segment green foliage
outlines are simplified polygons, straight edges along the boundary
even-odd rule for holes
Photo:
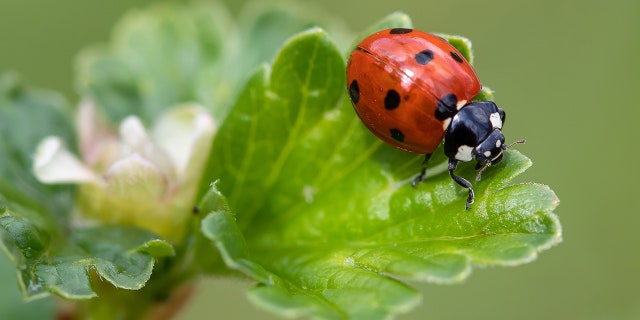
[[[516,265],[534,259],[538,251],[560,241],[560,226],[552,211],[558,200],[547,186],[533,184],[507,185],[511,180],[531,165],[530,160],[516,151],[508,151],[503,162],[485,173],[483,181],[475,184],[476,202],[470,212],[464,209],[464,193],[444,172],[434,175],[416,189],[411,188],[410,181],[420,164],[420,157],[395,150],[378,141],[360,124],[344,94],[344,62],[334,43],[323,30],[312,29],[290,39],[276,56],[271,69],[265,66],[257,71],[247,84],[217,135],[211,154],[208,177],[218,179],[219,192],[228,196],[228,205],[237,215],[222,211],[213,211],[202,224],[204,234],[216,243],[229,267],[243,272],[261,283],[249,293],[251,300],[268,309],[287,316],[312,316],[324,318],[384,318],[409,309],[419,301],[418,293],[397,279],[407,279],[440,283],[456,283],[468,276],[473,264],[492,265]],[[460,171],[466,178],[475,175],[470,165]],[[405,27],[407,18],[396,14],[395,18]]]
[[[2,247],[19,270],[19,280],[25,297],[39,297],[51,292],[68,299],[88,299],[104,293],[105,304],[128,307],[100,285],[106,281],[112,287],[139,291],[145,304],[202,274],[243,274],[259,284],[249,292],[249,300],[282,316],[295,317],[378,319],[408,311],[420,301],[420,295],[404,282],[458,283],[469,275],[474,265],[516,265],[534,260],[539,252],[561,241],[561,227],[553,211],[559,201],[549,187],[535,183],[511,184],[512,180],[532,165],[530,159],[516,151],[508,151],[501,163],[484,171],[483,180],[475,183],[476,201],[470,210],[465,210],[466,191],[455,184],[440,164],[445,157],[437,150],[425,182],[413,189],[410,182],[420,167],[422,157],[396,150],[375,138],[358,120],[345,93],[345,44],[353,39],[337,42],[342,33],[329,33],[292,9],[251,7],[236,25],[223,8],[208,3],[185,6],[163,5],[128,14],[118,26],[110,45],[85,51],[79,60],[78,77],[81,92],[98,103],[114,122],[134,113],[150,124],[159,112],[180,102],[195,101],[204,104],[221,123],[210,152],[186,238],[176,247],[145,230],[122,226],[77,227],[71,220],[73,188],[41,186],[30,173],[30,158],[37,142],[51,133],[62,137],[70,145],[75,145],[68,108],[58,96],[25,88],[6,76],[0,80],[0,233]],[[397,12],[376,23],[357,39],[380,29],[412,26],[409,17]],[[466,58],[472,60],[470,42],[463,37],[445,36]],[[457,173],[471,180],[476,175],[472,165],[464,164]],[[485,88],[475,99],[492,99],[492,92]],[[88,312],[103,312],[94,301]],[[36,126],[22,125],[33,120]]]
[[[26,298],[33,298],[52,292],[69,299],[84,299],[96,296],[90,284],[90,270],[116,287],[133,290],[140,289],[150,277],[155,258],[173,255],[173,248],[166,242],[143,230],[124,227],[90,227],[74,229],[67,239],[61,237],[61,230],[57,230],[48,217],[51,213],[3,199],[5,207],[0,208],[0,232],[3,248],[14,262],[20,266],[19,281]]]
[[[461,53],[469,63],[473,64],[474,60],[472,49],[472,44],[470,40],[464,37],[455,35],[439,34],[439,36],[443,37]]]
[[[13,76],[2,76],[0,108],[1,149],[0,156],[2,160],[0,186],[0,226],[1,246],[11,259],[19,268],[19,282],[26,298],[39,297],[51,291],[68,298],[87,298],[95,295],[90,287],[88,269],[92,269],[106,280],[121,288],[140,289],[150,276],[154,258],[169,255],[173,249],[168,244],[145,231],[114,227],[78,228],[67,234],[64,221],[71,211],[72,205],[70,197],[72,189],[68,187],[47,187],[36,181],[31,172],[31,159],[37,143],[48,134],[56,134],[70,142],[74,141],[71,120],[65,103],[58,95],[48,92],[34,90],[21,85]]]
[[[71,187],[53,187],[40,184],[35,178],[31,171],[32,157],[37,144],[47,135],[56,135],[63,138],[71,145],[75,144],[73,129],[73,123],[68,104],[60,95],[50,91],[32,89],[22,84],[16,76],[11,74],[0,75],[0,188],[17,194],[24,193],[36,203],[40,203],[57,216],[64,217],[70,212]]]
[[[323,22],[310,20],[309,12],[295,6],[268,6],[255,3],[244,11],[240,20],[236,22],[229,15],[225,7],[214,3],[201,2],[189,5],[166,4],[154,6],[146,10],[129,12],[114,29],[112,40],[107,46],[97,46],[83,51],[78,60],[78,81],[81,92],[90,95],[115,122],[131,114],[137,115],[145,121],[150,123],[164,109],[186,101],[195,101],[207,106],[216,118],[223,118],[242,84],[261,62],[270,60],[283,42],[293,34]]]

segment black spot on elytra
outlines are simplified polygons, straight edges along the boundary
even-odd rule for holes
[[[440,99],[437,103],[435,117],[439,120],[444,120],[448,118],[453,117],[457,111],[457,97],[453,94],[448,94]]]
[[[462,57],[456,53],[454,52],[450,52],[451,57],[456,61],[459,63],[463,63],[464,61]]]
[[[351,99],[354,104],[357,104],[359,100],[360,94],[358,84],[356,80],[353,80],[349,86],[349,94]]]
[[[399,142],[404,142],[404,135],[400,130],[396,129],[390,129],[391,137],[395,140]]]
[[[387,92],[387,93],[384,99],[384,101],[385,109],[390,110],[392,110],[398,107],[400,103],[400,96],[397,91],[396,91],[392,89]]]
[[[431,61],[432,59],[433,61],[434,56],[433,52],[430,50],[423,50],[415,55],[415,59],[418,64],[425,65]]]
[[[394,28],[389,31],[390,34],[405,34],[409,33],[413,31],[413,29],[407,28]]]

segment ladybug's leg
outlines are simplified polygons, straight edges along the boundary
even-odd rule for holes
[[[414,188],[420,183],[423,181],[426,175],[426,171],[427,165],[432,154],[427,154],[426,153],[425,158],[422,164],[422,168],[420,173],[413,179],[412,183],[412,187],[414,187]]]
[[[474,192],[471,183],[465,179],[461,177],[454,174],[453,172],[457,167],[459,161],[453,158],[449,158],[448,170],[450,175],[453,180],[461,186],[467,188],[469,192],[465,208],[468,210],[470,206],[474,201]]]

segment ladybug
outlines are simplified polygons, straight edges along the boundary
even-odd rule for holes
[[[489,166],[502,160],[504,151],[509,148],[501,131],[505,120],[505,112],[492,101],[472,101],[481,90],[481,85],[473,68],[460,52],[446,40],[435,35],[409,28],[393,28],[380,31],[364,39],[351,54],[347,67],[347,87],[354,109],[365,126],[381,140],[399,149],[418,154],[426,154],[421,171],[412,182],[414,187],[425,178],[427,162],[444,137],[444,152],[448,159],[448,172],[455,182],[468,190],[466,209],[474,202],[474,193],[472,185],[468,180],[454,174],[459,162],[477,161],[478,174],[476,180],[480,179],[481,172]],[[525,143],[521,140],[514,143]]]

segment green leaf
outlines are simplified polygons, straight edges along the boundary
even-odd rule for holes
[[[559,201],[547,186],[532,183],[509,185],[511,180],[531,166],[530,160],[516,151],[508,151],[502,162],[485,171],[482,180],[473,184],[477,199],[470,210],[465,210],[466,191],[454,183],[441,165],[429,169],[428,179],[416,188],[411,188],[411,180],[420,168],[422,157],[397,150],[378,141],[358,120],[346,96],[344,80],[344,63],[336,46],[321,29],[313,29],[295,36],[284,45],[270,70],[266,65],[259,69],[246,85],[214,140],[207,174],[208,181],[219,180],[217,193],[227,195],[225,209],[212,210],[202,225],[203,234],[216,244],[229,268],[241,271],[261,283],[250,292],[250,299],[260,306],[285,316],[331,318],[377,319],[408,311],[419,302],[419,294],[399,280],[413,280],[440,283],[456,283],[467,277],[475,265],[516,265],[534,260],[538,253],[561,241],[561,227],[553,211]],[[471,181],[476,175],[472,164],[463,164],[456,172]],[[203,194],[210,190],[208,185],[202,185]]]
[[[224,7],[209,3],[200,3],[187,6],[172,4],[157,5],[146,10],[131,11],[116,25],[112,40],[108,47],[96,47],[86,50],[79,56],[77,76],[82,93],[90,95],[111,117],[114,123],[133,113],[149,123],[164,109],[185,101],[217,102],[225,100],[224,90],[216,90],[216,96],[212,97],[208,96],[211,89],[224,85],[225,78],[220,73],[224,66],[221,61],[226,49],[225,45],[233,35],[234,25]]]
[[[84,299],[96,296],[90,280],[90,270],[116,287],[133,290],[141,289],[150,277],[154,263],[154,259],[174,255],[173,249],[169,243],[144,230],[127,227],[89,227],[73,229],[69,239],[60,237],[61,232],[55,232],[51,223],[37,223],[41,221],[46,221],[49,214],[5,199],[6,207],[2,208],[0,219],[0,232],[1,246],[19,270],[19,281],[25,298],[36,298],[52,292],[69,299]]]
[[[468,38],[456,35],[438,34],[440,36],[444,38],[462,54],[469,63],[473,64],[474,60],[472,49],[472,43]]]
[[[68,298],[78,299],[95,296],[90,280],[89,269],[118,288],[137,289],[143,286],[151,274],[154,258],[172,255],[174,250],[168,243],[145,231],[113,227],[79,228],[68,231],[63,225],[72,209],[72,188],[46,186],[38,182],[31,172],[33,151],[40,140],[49,135],[57,135],[73,146],[75,142],[70,113],[66,102],[55,93],[27,88],[13,75],[3,75],[0,79],[0,179],[0,246],[18,270],[18,279],[23,295],[30,300],[53,292]]]
[[[47,289],[66,298],[74,299],[89,298],[95,295],[92,289],[88,276],[88,270],[95,271],[102,279],[107,281],[117,288],[136,290],[142,288],[151,275],[154,263],[154,258],[169,256],[174,254],[173,249],[170,244],[143,230],[125,227],[95,227],[76,229],[71,236],[71,245],[61,249],[68,252],[54,257],[52,262],[42,263],[35,266],[35,274],[43,283]]]
[[[226,264],[231,268],[252,276],[254,279],[264,283],[272,283],[271,275],[258,265],[248,259],[248,249],[240,231],[235,221],[235,217],[230,212],[224,211],[213,211],[202,221],[202,231],[204,235],[215,243],[223,258]]]
[[[104,109],[115,123],[131,114],[139,115],[145,122],[151,122],[158,113],[168,107],[187,101],[195,101],[208,107],[215,119],[223,119],[242,84],[261,63],[271,60],[281,44],[291,35],[316,25],[327,25],[319,19],[313,19],[308,9],[294,5],[277,5],[254,2],[243,10],[239,21],[233,21],[223,6],[213,3],[200,2],[187,5],[169,4],[154,5],[147,9],[129,12],[117,25],[109,46],[99,46],[83,51],[77,62],[77,76],[81,93],[89,95]]]
[[[475,101],[493,101],[494,99],[494,91],[486,86],[482,86],[481,91],[472,99]]]
[[[238,201],[244,192],[258,193],[274,184],[285,168],[285,162],[294,149],[296,140],[301,138],[314,123],[322,119],[323,113],[331,109],[342,95],[344,86],[344,63],[340,53],[322,30],[312,29],[291,39],[274,60],[273,70],[269,75],[266,67],[260,68],[249,81],[245,90],[239,97],[234,111],[223,124],[213,146],[206,176],[220,178],[220,184],[230,189],[241,188],[242,192],[228,193],[232,195],[229,201],[241,207],[234,208],[246,222],[244,215],[253,216],[259,207],[263,205],[266,198],[262,196],[252,201]],[[261,143],[255,143],[259,135]],[[272,145],[281,141],[282,145]],[[239,149],[238,145],[247,145]]]
[[[67,186],[44,186],[37,181],[31,171],[33,154],[37,144],[45,137],[49,135],[56,135],[62,138],[70,145],[75,145],[75,140],[69,107],[64,99],[58,93],[30,88],[21,82],[17,76],[10,74],[1,74],[0,79],[0,193],[13,195],[22,194],[28,194],[33,203],[38,203],[54,213],[61,218],[66,217],[71,207],[71,188]]]
[[[390,313],[394,309],[403,309],[407,310],[419,301],[419,296],[412,290],[400,283],[362,272],[357,277],[344,270],[345,277],[337,277],[334,272],[339,272],[341,268],[341,263],[336,264],[334,259],[329,259],[325,263],[307,266],[311,270],[304,270],[319,277],[334,277],[335,285],[342,287],[334,292],[328,288],[324,290],[326,295],[333,296],[335,301],[353,302],[352,297],[358,297],[360,304],[354,306],[353,310],[344,311],[334,305],[332,299],[325,299],[310,293],[299,285],[266,270],[260,265],[251,260],[246,242],[235,221],[235,217],[227,210],[212,211],[202,222],[202,233],[215,243],[229,268],[243,272],[262,284],[250,292],[250,299],[258,305],[277,313],[290,317],[311,316],[321,318],[341,318],[352,315],[367,318],[375,318],[382,314]],[[299,253],[298,259],[313,260],[324,259],[327,252],[315,252],[306,257],[306,253]],[[217,199],[223,199],[222,195],[214,187],[209,191],[208,196],[215,195]],[[380,294],[396,291],[396,296]],[[346,305],[343,309],[349,309]]]

